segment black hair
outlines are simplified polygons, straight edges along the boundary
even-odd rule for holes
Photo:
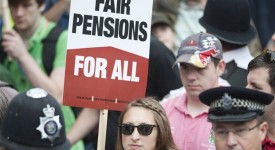
[[[21,3],[29,1],[30,0],[8,0],[8,1],[11,6],[15,6]],[[36,0],[37,4],[38,2],[39,7],[46,2],[44,1],[46,0]]]
[[[268,71],[269,77],[268,82],[271,87],[273,92],[275,93],[275,51],[273,51],[266,49],[263,53],[256,57],[252,60],[249,62],[247,70],[248,70],[248,72],[255,69],[263,67],[264,68],[268,69]]]

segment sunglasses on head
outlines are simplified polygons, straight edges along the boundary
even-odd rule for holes
[[[265,50],[264,50],[263,54],[265,55],[265,59],[266,59],[271,62],[274,61],[275,61],[275,51],[274,51],[267,49]]]
[[[119,126],[122,134],[127,135],[131,135],[134,131],[134,130],[136,127],[140,135],[147,136],[151,134],[154,127],[157,127],[157,125],[143,124],[139,124],[141,125],[136,126],[129,124],[123,124]]]

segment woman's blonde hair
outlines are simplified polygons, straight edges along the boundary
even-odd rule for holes
[[[119,120],[119,125],[121,125],[125,114],[129,110],[133,107],[142,107],[151,111],[154,117],[155,122],[158,127],[158,132],[156,146],[156,150],[177,150],[176,146],[174,143],[171,132],[170,124],[164,109],[163,108],[158,101],[151,97],[148,97],[144,98],[138,99],[129,103],[121,114]],[[120,130],[120,128],[118,128],[118,132],[116,146],[116,150],[123,150],[122,141],[122,134]]]

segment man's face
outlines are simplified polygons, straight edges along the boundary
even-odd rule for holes
[[[26,1],[23,1],[23,2],[16,5],[11,5],[10,8],[11,14],[15,24],[16,29],[20,31],[23,31],[31,29],[31,28],[39,23],[39,20],[41,16],[41,13],[40,8],[36,1],[37,0],[30,0]]]
[[[181,80],[189,96],[197,96],[202,92],[208,89],[213,88],[218,86],[218,82],[219,76],[223,73],[225,65],[223,61],[220,61],[216,68],[212,60],[205,68],[198,68],[194,66],[187,63],[182,63],[180,64],[180,68]]]
[[[171,27],[169,25],[165,24],[160,24],[153,26],[152,31],[152,33],[162,42],[163,42],[165,46],[169,48],[171,50],[173,50],[174,42],[175,38],[175,34]]]
[[[260,122],[260,123],[256,120],[251,120],[253,121],[243,122],[237,122],[217,123],[212,123],[213,127],[214,136],[216,149],[219,150],[261,150],[261,143],[265,137],[266,136],[267,128],[267,123],[265,122]]]
[[[257,90],[268,93],[273,94],[272,89],[268,82],[269,78],[268,69],[266,68],[260,67],[262,68],[257,68],[253,70],[249,71],[248,75],[247,76],[247,85],[246,87],[248,88]]]
[[[257,68],[253,70],[249,71],[247,78],[247,85],[246,87],[248,88],[257,90],[271,94],[275,94],[272,90],[272,88],[269,83],[268,84],[269,78],[268,69],[263,67],[259,68]],[[272,103],[266,106],[264,116],[267,119],[274,118],[275,108],[275,102],[273,99]]]

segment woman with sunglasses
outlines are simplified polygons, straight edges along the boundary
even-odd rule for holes
[[[148,97],[146,98],[138,99],[128,104],[128,105],[121,114],[119,121],[118,134],[116,146],[116,150],[127,150],[136,149],[157,150],[177,150],[176,146],[173,140],[169,123],[167,116],[163,108],[159,103],[159,102],[152,98]]]

